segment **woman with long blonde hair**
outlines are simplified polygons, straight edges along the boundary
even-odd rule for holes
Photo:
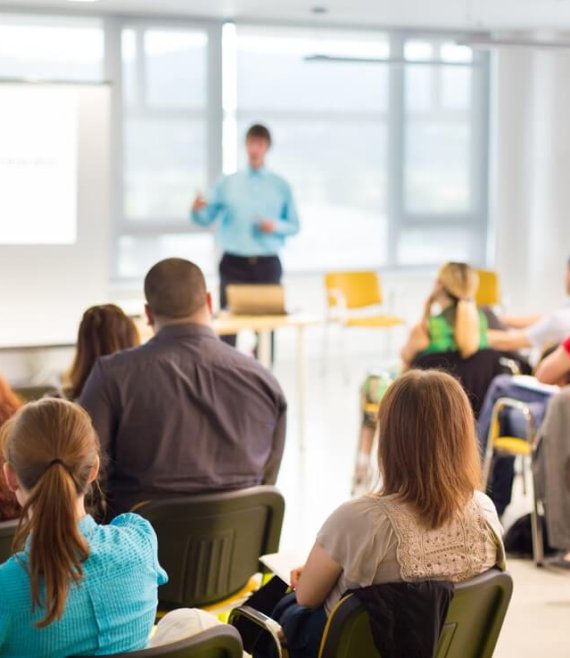
[[[98,475],[100,463],[98,439],[87,413],[77,405],[60,399],[44,399],[21,408],[0,430],[0,445],[5,459],[4,472],[7,482],[22,506],[22,513],[14,544],[16,554],[0,567],[0,655],[34,658],[63,658],[73,655],[100,655],[132,651],[145,647],[154,622],[157,605],[157,586],[166,582],[166,575],[158,564],[156,535],[147,521],[134,514],[119,515],[109,526],[100,526],[85,512],[85,497]]]
[[[488,319],[484,312],[477,307],[475,298],[479,285],[479,277],[476,271],[466,263],[448,262],[440,267],[434,288],[426,301],[421,321],[412,328],[408,340],[401,353],[405,367],[409,367],[418,354],[457,351],[464,359],[489,346],[488,331]],[[433,314],[433,308],[436,303],[439,307],[439,313]]]
[[[456,379],[442,372],[412,370],[396,380],[388,389],[380,404],[379,417],[380,442],[378,460],[383,483],[379,491],[351,500],[332,513],[319,532],[305,566],[294,571],[290,578],[296,592],[281,620],[292,658],[313,658],[317,655],[322,632],[328,616],[346,591],[387,582],[437,580],[459,582],[467,580],[495,566],[505,567],[505,557],[501,537],[502,530],[494,506],[487,496],[478,490],[481,480],[480,458],[472,409],[465,393]]]

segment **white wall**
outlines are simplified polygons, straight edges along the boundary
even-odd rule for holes
[[[109,90],[106,86],[80,86],[79,91],[78,178],[78,237],[76,245],[0,246],[0,277],[4,284],[0,288],[0,307],[4,310],[0,327],[0,345],[59,342],[74,339],[79,317],[87,305],[106,300],[108,293],[109,265],[109,163]]]
[[[570,250],[570,61],[568,52],[551,52],[526,49],[503,49],[495,56],[494,81],[495,96],[493,144],[494,160],[492,214],[496,227],[496,260],[510,308],[517,312],[546,311],[560,304],[564,297],[564,273]]]
[[[3,311],[0,326],[0,346],[69,342],[75,339],[78,323],[85,308],[92,304],[104,302],[108,300],[110,228],[109,193],[109,88],[102,86],[80,86],[79,91],[78,177],[78,239],[76,244],[63,246],[0,246],[0,307]],[[43,382],[68,365],[71,357],[71,350],[60,350],[44,355],[26,353],[24,357],[0,351],[0,372],[14,382],[26,381],[30,378]]]

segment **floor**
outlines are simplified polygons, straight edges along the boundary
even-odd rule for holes
[[[278,484],[285,496],[287,504],[281,548],[302,558],[309,550],[320,526],[330,512],[349,497],[359,421],[359,405],[358,384],[368,369],[382,368],[382,361],[360,356],[351,359],[348,380],[333,364],[324,375],[322,365],[317,359],[309,366],[306,441],[304,453],[299,450],[296,416],[296,392],[294,367],[292,363],[278,363],[275,372],[287,395],[290,407],[290,423],[286,450]],[[496,658],[535,658],[540,655],[550,658],[569,658],[570,642],[567,635],[570,616],[570,571],[537,568],[529,561],[511,560],[508,567],[514,578],[514,594],[495,654]],[[507,525],[530,509],[530,504],[517,486],[513,503],[506,513],[504,520]],[[386,358],[385,363],[394,361]]]

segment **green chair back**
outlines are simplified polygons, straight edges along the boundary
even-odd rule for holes
[[[109,655],[107,658],[210,658],[243,658],[243,647],[238,633],[233,627],[226,625],[220,625],[187,639],[160,647],[151,648],[133,652]]]
[[[40,386],[32,386],[18,387],[14,388],[14,392],[25,402],[30,402],[38,400],[46,396],[57,396],[61,394],[58,388],[52,385],[42,385]]]
[[[160,608],[198,607],[219,602],[241,590],[260,568],[259,556],[278,551],[284,512],[284,499],[276,488],[269,486],[261,486],[243,490],[148,502],[136,507],[136,512],[150,521],[158,536],[159,562],[169,575],[169,582],[159,589]]]
[[[18,526],[18,520],[11,521],[0,522],[0,565],[11,557],[12,553],[12,544],[17,526]]]
[[[473,579],[455,586],[455,592],[439,641],[436,658],[491,658],[495,648],[512,594],[513,585],[511,575],[493,569]],[[364,607],[354,595],[347,595],[333,612],[324,635],[319,658],[382,658],[374,645],[367,612]]]

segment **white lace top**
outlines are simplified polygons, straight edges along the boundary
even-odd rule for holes
[[[347,502],[336,510],[325,523],[318,535],[317,542],[337,562],[343,566],[343,572],[324,605],[329,614],[346,590],[386,582],[431,580],[465,581],[493,567],[505,568],[505,556],[501,538],[502,530],[494,505],[482,492],[477,492],[464,510],[451,524],[437,530],[427,531],[417,523],[414,512],[392,496],[381,497],[370,495]]]

